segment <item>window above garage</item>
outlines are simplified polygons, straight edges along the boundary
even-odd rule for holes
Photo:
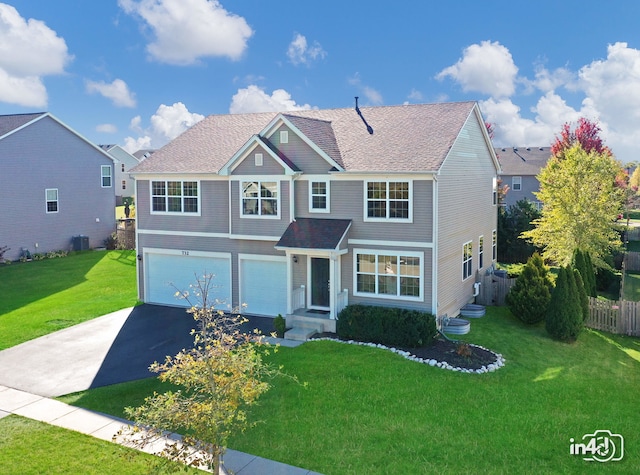
[[[171,214],[175,213],[182,214],[191,214],[198,215],[200,207],[199,204],[200,199],[199,194],[199,182],[195,181],[159,181],[155,180],[151,182],[151,213],[158,214],[166,213]]]

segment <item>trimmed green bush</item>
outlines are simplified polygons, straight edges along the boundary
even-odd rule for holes
[[[429,346],[432,342],[437,333],[435,320],[434,316],[428,313],[415,310],[354,304],[347,306],[339,315],[337,323],[337,333],[340,338],[358,341],[375,343],[398,348],[412,348]]]
[[[286,330],[286,321],[284,317],[283,318],[281,314],[278,314],[274,319],[274,320],[273,324],[276,331],[277,336],[281,338],[283,337]]]
[[[506,304],[514,315],[526,324],[535,324],[544,320],[551,296],[552,285],[548,275],[548,271],[539,255],[536,252],[527,262],[513,287],[510,290],[506,297]]]

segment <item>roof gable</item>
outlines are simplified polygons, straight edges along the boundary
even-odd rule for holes
[[[219,171],[219,175],[229,175],[255,150],[259,147],[262,150],[266,151],[269,156],[284,168],[286,174],[294,174],[300,170],[283,154],[274,149],[274,148],[269,142],[269,141],[258,135],[253,135],[243,146]]]

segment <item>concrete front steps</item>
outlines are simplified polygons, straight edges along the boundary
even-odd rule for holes
[[[319,318],[307,316],[295,315],[287,315],[286,320],[286,327],[290,329],[285,332],[284,337],[286,339],[298,341],[306,341],[316,333],[331,332],[335,333],[335,321],[327,318]]]

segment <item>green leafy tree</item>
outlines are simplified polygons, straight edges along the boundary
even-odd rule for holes
[[[535,194],[544,205],[541,217],[534,221],[534,228],[521,234],[543,250],[544,258],[562,265],[570,264],[575,249],[579,248],[589,253],[599,267],[607,267],[604,258],[621,245],[620,239],[615,227],[615,221],[622,206],[623,196],[622,190],[615,185],[615,178],[620,166],[608,152],[599,153],[594,150],[588,153],[578,143],[563,152],[562,157],[551,157],[538,176],[541,190]]]
[[[137,423],[126,436],[136,446],[143,447],[167,432],[179,431],[186,434],[180,440],[167,442],[160,455],[197,467],[205,467],[217,474],[229,436],[250,426],[247,409],[270,388],[269,379],[282,373],[264,362],[263,356],[269,352],[269,346],[257,332],[247,334],[240,331],[240,326],[246,321],[235,313],[225,313],[214,309],[215,300],[210,299],[213,275],[206,275],[198,279],[191,296],[186,291],[180,295],[188,300],[194,296],[200,303],[191,307],[190,311],[199,326],[194,332],[194,347],[167,358],[163,363],[154,362],[149,369],[159,375],[159,380],[173,384],[179,388],[147,397],[143,405],[135,408],[126,408],[126,414]]]
[[[545,270],[541,271],[538,265],[532,256],[527,262],[513,287],[510,290],[506,297],[506,304],[514,315],[526,324],[534,324],[544,320],[551,296],[551,283]],[[540,262],[543,263],[538,254],[535,254]]]
[[[576,340],[582,328],[583,320],[582,308],[581,310],[573,269],[569,266],[564,267],[560,267],[556,281],[556,285],[552,293],[547,312],[545,323],[546,329],[552,338],[562,341],[568,342],[572,342]]]
[[[523,199],[505,209],[501,206],[498,216],[498,261],[505,263],[525,262],[536,251],[536,247],[529,242],[519,236],[524,232],[533,229],[534,225],[532,223],[542,215],[540,213],[533,204],[527,200]]]

